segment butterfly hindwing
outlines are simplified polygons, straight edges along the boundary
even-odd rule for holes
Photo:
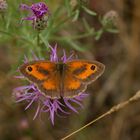
[[[46,94],[44,95],[51,97],[52,98],[56,98],[60,97],[60,85],[59,87],[60,83],[60,79],[59,75],[58,75],[54,73],[52,73],[48,78],[47,80],[46,78],[46,80],[42,82],[37,85],[41,92],[44,93]]]
[[[85,91],[87,86],[87,85],[83,83],[78,79],[73,76],[75,75],[73,75],[71,70],[69,69],[67,69],[65,73],[64,80],[64,91],[63,89],[64,96],[68,97],[72,97],[77,95],[83,91]]]

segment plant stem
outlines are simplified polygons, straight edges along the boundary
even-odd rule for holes
[[[114,106],[108,111],[105,113],[101,115],[95,119],[91,121],[82,127],[71,133],[65,137],[60,140],[65,140],[75,134],[81,131],[87,127],[93,124],[103,118],[111,114],[120,110],[121,109],[122,109],[131,103],[132,103],[140,99],[140,89],[137,93],[126,101],[125,101]]]
[[[40,31],[38,31],[37,34],[37,46],[40,46]]]
[[[4,27],[6,25],[5,16],[5,14],[3,13],[1,13],[1,16]]]

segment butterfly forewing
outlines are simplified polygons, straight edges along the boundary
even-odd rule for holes
[[[80,94],[86,90],[88,84],[89,84],[94,81],[104,72],[105,66],[103,64],[96,61],[93,61],[93,62],[82,60],[84,61],[78,60],[74,61],[71,61],[66,63],[66,69],[64,81],[65,85],[64,86],[64,95],[67,96],[71,96],[69,97],[75,96],[79,94]]]
[[[68,68],[70,69],[73,76],[78,79],[83,83],[89,84],[90,83],[94,81],[100,76],[101,76],[104,71],[105,67],[104,64],[101,63],[96,61],[92,61],[78,60],[80,61],[76,60],[78,61],[72,61],[67,63]]]
[[[59,76],[56,63],[55,63],[48,61],[32,61],[34,62],[30,62],[21,66],[20,69],[21,73],[26,77],[32,82],[35,83],[38,88],[41,92],[47,96],[53,97],[57,97],[61,95],[58,94],[60,93],[60,89],[59,85],[60,81],[60,76]]]

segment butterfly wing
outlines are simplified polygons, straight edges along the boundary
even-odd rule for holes
[[[89,84],[97,79],[104,71],[105,67],[102,63],[95,61],[75,60],[77,61],[71,61],[66,63],[66,69],[64,81],[64,96],[75,96],[86,90],[88,84]]]
[[[56,63],[48,61],[36,61],[30,62],[21,66],[20,68],[20,72],[30,81],[34,83],[35,83],[38,88],[44,95],[49,96],[53,98],[59,98],[60,96],[60,94],[65,97],[72,97],[77,95],[86,90],[88,84],[96,80],[103,72],[105,67],[104,66],[104,65],[96,61],[91,62],[87,61],[77,61],[79,60],[75,61],[68,62],[65,64],[65,68],[63,71],[63,78],[61,74],[60,76],[59,70]]]
[[[79,94],[80,93],[85,91],[87,87],[87,84],[82,83],[81,80],[78,79],[73,75],[71,70],[70,69],[65,72],[64,80],[63,95],[65,97],[70,97],[70,98]]]
[[[40,60],[41,61],[36,61],[30,62],[25,64],[20,67],[20,72],[30,81],[34,83],[35,83],[38,88],[44,95],[52,97],[53,98],[61,96],[59,95],[60,91],[59,83],[60,81],[60,77],[57,70],[57,64],[53,62],[48,61],[44,61]]]

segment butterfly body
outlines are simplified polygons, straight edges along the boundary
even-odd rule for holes
[[[24,64],[20,67],[20,72],[30,81],[34,83],[41,92],[43,94],[52,98],[68,97],[70,98],[76,96],[81,93],[85,91],[87,87],[87,85],[96,80],[103,72],[105,67],[103,64],[96,61],[92,61],[80,60],[69,61],[65,63],[61,62],[56,63],[56,62],[47,61],[43,60],[38,60],[40,61],[34,61]]]

